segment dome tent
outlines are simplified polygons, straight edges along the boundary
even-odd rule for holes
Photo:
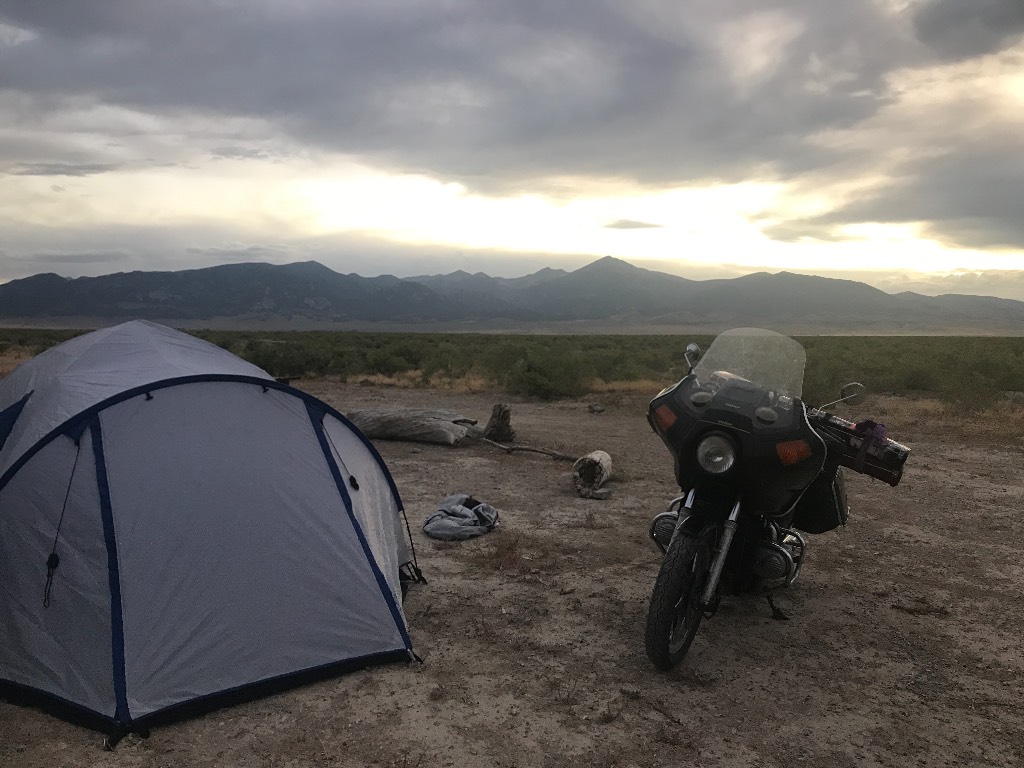
[[[207,342],[157,324],[136,320],[71,339],[26,362],[0,382],[0,688],[119,735],[171,715],[379,661],[413,656],[401,604],[401,573],[412,560],[399,493],[378,452],[345,417],[318,399],[274,380],[266,372]]]

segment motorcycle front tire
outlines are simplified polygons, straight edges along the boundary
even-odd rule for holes
[[[715,542],[718,534],[719,526],[707,525],[696,535],[679,531],[672,541],[665,555],[652,593],[646,622],[645,641],[647,655],[658,669],[669,670],[681,661],[688,651],[699,627],[703,614],[701,596],[709,574]]]

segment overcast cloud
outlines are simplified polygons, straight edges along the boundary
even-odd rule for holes
[[[156,117],[227,115],[259,123],[238,136],[237,152],[258,152],[277,135],[296,144],[372,157],[401,170],[415,169],[481,186],[528,184],[562,174],[615,174],[644,181],[679,182],[702,178],[745,178],[763,166],[800,169],[828,158],[810,158],[803,138],[822,129],[849,126],[872,114],[887,98],[885,76],[895,68],[924,61],[929,52],[914,42],[909,19],[896,19],[878,2],[824,4],[811,0],[766,5],[758,0],[680,3],[676,0],[620,3],[595,0],[411,3],[387,2],[210,3],[205,0],[177,0],[173,3],[6,1],[2,18],[27,38],[4,48],[0,63],[0,86],[20,95],[20,124],[93,106],[126,107]],[[145,127],[110,125],[111,140],[126,140]],[[200,147],[203,135],[189,136]]]
[[[746,182],[784,183],[804,196],[820,193],[828,202],[794,212],[762,211],[763,231],[779,242],[843,239],[843,227],[866,223],[919,224],[923,235],[953,248],[1007,250],[1024,256],[1024,3],[1019,0],[853,0],[849,2],[736,0],[516,0],[363,1],[136,0],[0,0],[0,177],[48,177],[48,194],[69,199],[65,184],[112,174],[152,174],[253,164],[265,167],[340,155],[384,171],[427,176],[483,195],[564,194],[566,181],[618,179],[644,189]],[[0,222],[10,231],[0,280],[67,265],[66,274],[87,274],[108,253],[110,269],[199,266],[239,259],[277,261],[321,257],[336,269],[321,241],[269,243],[264,237],[195,222],[177,229],[166,223],[120,226],[109,218],[84,225],[91,202],[83,195],[68,213],[75,225],[18,228],[15,201],[0,205]],[[424,249],[373,242],[372,235],[353,234],[347,240],[401,268],[401,254]],[[607,218],[602,227],[640,236],[667,223],[622,213]],[[455,248],[439,266],[465,257]]]

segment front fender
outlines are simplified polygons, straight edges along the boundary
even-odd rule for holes
[[[688,534],[695,537],[708,523],[709,519],[706,515],[693,513],[687,514],[688,510],[684,510],[681,514],[680,518],[677,524],[677,533]]]

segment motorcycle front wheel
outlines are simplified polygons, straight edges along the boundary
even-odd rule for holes
[[[701,598],[709,573],[719,526],[707,525],[696,535],[678,532],[665,555],[652,593],[646,622],[645,641],[647,655],[657,668],[667,671],[679,663],[689,650],[703,616]]]

